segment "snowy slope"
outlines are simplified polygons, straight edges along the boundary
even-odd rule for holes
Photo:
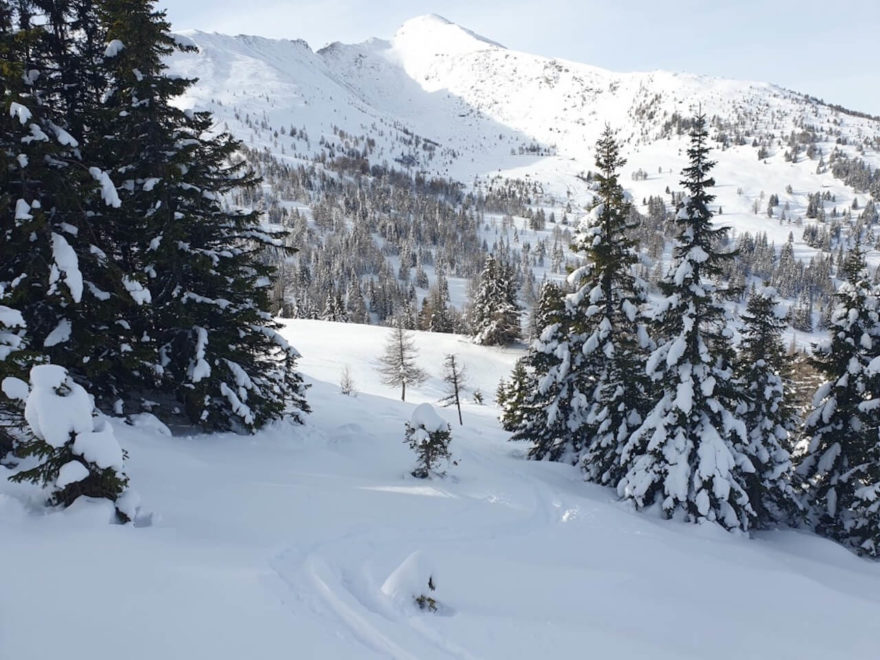
[[[728,137],[728,148],[716,150],[719,204],[730,222],[744,231],[769,230],[778,246],[792,227],[776,230],[765,214],[765,194],[778,193],[782,203],[789,202],[792,217],[803,216],[807,194],[821,190],[835,194],[837,207],[844,209],[857,194],[826,173],[817,175],[817,161],[801,156],[795,164],[784,160],[785,142],[793,132],[814,131],[818,148],[826,158],[835,147],[879,166],[880,121],[844,111],[771,84],[666,72],[618,73],[583,64],[513,51],[432,14],[407,21],[388,42],[377,38],[355,46],[336,43],[313,53],[304,42],[190,32],[186,35],[199,46],[199,54],[174,56],[172,69],[201,79],[184,103],[210,110],[244,141],[286,158],[315,158],[321,139],[342,149],[348,137],[369,137],[377,143],[370,162],[411,164],[412,170],[447,176],[467,184],[497,175],[541,182],[548,203],[572,204],[576,212],[593,198],[581,175],[593,167],[593,143],[607,122],[617,131],[629,161],[625,175],[642,168],[648,175],[647,181],[624,181],[636,199],[678,188],[686,140],[673,126],[677,118],[688,118],[701,107],[713,123],[713,136]],[[275,134],[281,127],[304,128],[311,139],[308,146]],[[768,157],[758,161],[755,140],[768,142]],[[758,199],[764,201],[757,216],[749,210]]]
[[[388,331],[376,327],[293,320],[286,331],[303,354],[301,366],[313,386],[308,397],[314,410],[305,427],[277,426],[252,437],[228,435],[170,438],[144,417],[137,428],[114,422],[118,437],[129,452],[128,471],[154,517],[150,527],[108,526],[109,509],[83,501],[65,512],[47,512],[27,502],[23,488],[0,481],[0,658],[16,660],[202,658],[583,658],[867,658],[876,656],[876,623],[880,614],[880,565],[863,560],[832,543],[801,532],[767,532],[751,540],[706,527],[663,521],[627,510],[610,491],[583,483],[574,467],[524,461],[523,447],[504,441],[490,397],[498,378],[508,372],[518,352],[477,347],[456,336],[418,333],[419,362],[433,377],[403,404],[396,389],[382,386],[373,365]],[[446,480],[418,481],[408,476],[413,456],[403,442],[404,425],[417,403],[437,401],[442,355],[455,352],[491,405],[466,405],[464,427],[453,426],[452,449],[459,461]],[[336,383],[345,364],[350,366],[359,396],[341,396]],[[412,599],[426,591],[440,603],[436,614],[418,611]],[[451,422],[452,409],[438,409]],[[426,589],[431,576],[437,591]]]

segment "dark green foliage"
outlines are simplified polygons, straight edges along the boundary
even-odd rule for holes
[[[500,381],[496,391],[496,402],[501,410],[500,422],[503,429],[509,432],[514,432],[523,424],[526,412],[524,405],[525,399],[528,393],[529,383],[529,375],[526,368],[526,358],[520,358],[516,363],[509,379]]]
[[[756,469],[744,475],[746,490],[755,513],[755,527],[767,527],[780,523],[792,523],[798,511],[797,499],[791,485],[792,467],[790,457],[797,420],[795,413],[790,404],[791,396],[789,357],[785,353],[781,334],[786,328],[785,313],[773,288],[762,288],[752,293],[742,316],[743,326],[740,348],[737,358],[736,375],[747,396],[737,413],[746,426],[747,439],[742,450]]]
[[[638,259],[631,235],[639,223],[631,221],[630,207],[618,178],[625,161],[620,155],[619,146],[608,126],[597,143],[597,204],[588,223],[579,234],[573,247],[586,258],[586,265],[570,276],[579,288],[567,299],[572,335],[577,336],[583,357],[579,371],[572,376],[586,399],[580,418],[569,424],[583,437],[582,464],[588,480],[615,486],[623,474],[621,452],[630,435],[640,424],[651,403],[650,387],[644,368],[648,346],[642,309],[646,301],[645,285],[633,275],[633,268]]]
[[[38,462],[34,467],[20,470],[9,478],[14,482],[31,482],[49,489],[48,505],[68,507],[80,496],[104,498],[116,503],[117,516],[121,522],[127,522],[133,514],[134,504],[130,501],[123,503],[119,500],[127,488],[129,480],[123,471],[125,452],[118,447],[112,429],[105,420],[95,417],[89,394],[71,379],[64,369],[54,365],[36,366],[31,373],[31,391],[26,410],[29,428],[21,430],[16,448],[16,456],[21,459],[35,458]],[[73,466],[86,471],[82,478],[60,480],[65,470]],[[54,427],[70,429],[59,438]],[[115,446],[116,457],[107,454],[109,449]],[[96,455],[92,448],[96,442],[101,446]],[[51,435],[46,430],[46,425],[54,428]],[[106,461],[101,466],[95,461]]]
[[[730,529],[749,530],[755,515],[745,488],[744,475],[754,470],[742,450],[746,432],[735,413],[743,396],[733,376],[732,332],[724,303],[733,293],[719,285],[726,264],[736,256],[720,247],[729,228],[714,226],[709,206],[715,197],[708,191],[715,184],[709,173],[715,163],[709,160],[705,116],[699,115],[694,120],[688,152],[689,164],[684,170],[682,184],[687,192],[675,216],[678,228],[673,267],[660,286],[665,298],[659,305],[654,333],[659,345],[647,362],[647,371],[658,388],[658,401],[624,447],[622,458],[627,471],[618,485],[618,493],[641,508],[659,504],[667,516],[693,521],[710,520]]]
[[[814,365],[827,380],[814,395],[814,408],[804,424],[805,443],[798,458],[797,474],[803,481],[810,507],[809,519],[817,531],[858,551],[873,556],[880,556],[880,444],[877,439],[880,425],[880,377],[875,361],[880,355],[880,313],[877,295],[866,268],[864,256],[857,247],[849,255],[843,267],[844,282],[837,293],[837,306],[832,316],[830,342],[814,348]]]
[[[516,420],[511,440],[525,440],[532,444],[528,457],[541,460],[576,462],[579,448],[573,441],[573,428],[569,428],[573,410],[583,399],[569,375],[576,370],[582,355],[577,345],[569,341],[570,321],[567,316],[564,293],[557,285],[549,282],[543,285],[535,317],[538,336],[532,343],[527,354],[520,362],[525,372],[525,381],[521,387],[515,373],[512,385],[525,391],[512,390],[513,395],[504,406],[504,415]]]
[[[166,418],[179,408],[187,421],[211,429],[253,430],[286,414],[297,420],[306,409],[303,383],[293,369],[296,352],[278,335],[269,297],[274,268],[266,264],[266,249],[286,254],[285,233],[263,227],[258,214],[228,207],[228,194],[259,183],[238,155],[241,145],[226,134],[214,135],[211,115],[179,109],[173,103],[194,81],[167,76],[164,58],[184,49],[169,33],[170,26],[151,0],[56,1],[43,3],[22,0],[17,19],[25,28],[13,37],[4,31],[3,48],[12,56],[3,73],[34,69],[38,77],[4,76],[4,111],[13,101],[22,103],[32,118],[23,123],[3,112],[3,195],[4,211],[23,198],[31,210],[14,222],[4,212],[0,288],[20,281],[10,300],[25,316],[29,345],[44,348],[45,359],[68,368],[72,376],[94,393],[101,406],[136,412],[150,399],[164,402],[157,412]],[[73,252],[76,268],[67,270],[58,261],[58,252]],[[21,141],[35,126],[45,138]]]
[[[451,456],[449,445],[451,441],[451,430],[448,424],[444,426],[438,425],[429,425],[415,422],[406,424],[405,440],[417,456],[417,464],[411,473],[414,477],[423,479],[428,478],[432,475],[445,476],[442,465],[450,460]],[[421,404],[426,407],[429,404]]]
[[[512,270],[509,266],[496,260],[494,256],[489,255],[480,277],[479,284],[471,303],[471,326],[475,343],[486,345],[507,345],[519,339],[521,334],[520,321],[520,308],[517,302],[517,292]]]

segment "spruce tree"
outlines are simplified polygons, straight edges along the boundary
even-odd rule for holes
[[[754,472],[745,474],[746,489],[755,512],[755,527],[767,527],[777,523],[791,523],[797,508],[797,499],[791,483],[792,471],[790,452],[797,421],[791,402],[789,359],[785,351],[782,334],[786,328],[786,315],[774,288],[762,287],[751,294],[742,317],[743,325],[741,342],[737,358],[736,373],[745,390],[746,398],[741,402],[738,415],[745,425],[747,436],[743,451],[755,468]]]
[[[4,4],[2,47],[9,60],[3,62],[2,198],[0,283],[16,283],[11,302],[23,315],[27,328],[26,342],[45,359],[68,368],[70,376],[96,394],[99,405],[119,411],[124,400],[134,412],[146,401],[165,398],[160,415],[179,405],[193,422],[212,428],[253,429],[288,412],[296,419],[305,407],[301,380],[292,369],[296,352],[281,339],[269,315],[268,287],[273,270],[261,256],[265,247],[282,248],[283,234],[262,229],[257,215],[228,208],[228,193],[256,182],[237,155],[239,145],[227,135],[213,136],[210,115],[176,108],[174,102],[193,82],[165,75],[164,58],[181,47],[168,33],[169,25],[147,0],[56,1],[43,3],[21,0],[12,11]]]
[[[797,474],[803,481],[809,505],[809,520],[818,532],[865,554],[880,557],[880,443],[877,438],[880,427],[880,376],[875,369],[880,351],[880,311],[877,294],[868,274],[863,254],[857,246],[848,256],[842,269],[845,280],[836,294],[837,305],[831,319],[830,342],[815,346],[813,364],[827,379],[814,394],[813,407],[804,424],[804,443],[799,448]]]
[[[755,516],[746,488],[745,475],[755,471],[741,446],[746,442],[745,427],[735,414],[742,396],[733,377],[731,331],[724,303],[731,293],[717,284],[725,265],[735,254],[721,251],[720,244],[729,228],[713,226],[710,205],[714,197],[708,190],[715,184],[709,173],[714,163],[709,159],[705,116],[698,114],[693,124],[688,151],[689,164],[683,171],[682,185],[686,188],[675,219],[679,227],[672,268],[660,287],[665,297],[656,309],[658,346],[647,362],[646,370],[659,390],[659,399],[627,443],[621,456],[627,471],[618,485],[618,493],[641,508],[659,505],[666,516],[693,521],[714,521],[729,529],[750,529]]]
[[[583,437],[577,433],[579,421],[585,412],[586,400],[571,375],[581,364],[583,356],[579,346],[570,335],[571,320],[568,316],[563,292],[558,285],[548,282],[543,285],[539,301],[536,322],[539,335],[532,343],[526,356],[521,360],[526,370],[525,391],[521,394],[514,392],[503,407],[504,415],[517,418],[518,422],[513,430],[512,440],[524,440],[531,443],[529,458],[576,463],[582,446]]]
[[[95,415],[92,398],[83,387],[75,383],[63,368],[55,365],[37,365],[30,371],[30,388],[24,412],[31,435],[29,439],[18,444],[17,453],[24,458],[33,456],[40,460],[37,466],[17,472],[10,479],[15,482],[29,481],[45,487],[49,490],[48,504],[67,507],[81,496],[107,499],[115,503],[117,516],[122,523],[134,517],[137,501],[134,495],[126,494],[129,478],[125,475],[123,463],[125,455],[116,440],[109,422]]]
[[[615,486],[623,475],[621,460],[622,449],[632,433],[641,423],[650,403],[649,384],[644,371],[648,343],[642,309],[646,301],[645,285],[633,275],[633,267],[639,261],[630,234],[639,226],[630,220],[630,208],[618,179],[620,169],[625,163],[610,127],[606,127],[597,144],[595,180],[598,184],[597,203],[573,247],[586,258],[586,264],[571,274],[569,280],[579,288],[567,298],[567,315],[572,321],[571,333],[583,353],[579,368],[569,374],[588,401],[584,417],[569,424],[584,440],[582,463],[587,480]]]
[[[167,75],[164,59],[174,51],[194,49],[175,40],[163,12],[156,11],[152,0],[104,0],[98,4],[108,44],[104,59],[110,84],[100,115],[109,139],[92,145],[104,170],[121,182],[119,212],[112,217],[122,247],[114,257],[124,273],[121,284],[134,305],[131,311],[137,340],[152,349],[142,368],[125,370],[144,379],[133,384],[172,393],[191,421],[212,429],[254,429],[285,414],[297,420],[306,409],[302,380],[293,370],[296,351],[281,338],[270,316],[269,287],[274,270],[260,257],[265,248],[282,249],[284,233],[262,227],[258,213],[230,208],[227,196],[233,191],[254,186],[258,182],[237,154],[241,145],[228,134],[213,135],[210,113],[185,111],[173,103],[194,81]]]
[[[413,412],[411,420],[406,424],[405,440],[417,456],[417,464],[410,474],[417,478],[429,478],[432,474],[441,477],[445,476],[443,465],[451,459],[449,448],[451,437],[451,430],[449,424],[439,417],[430,404],[424,403],[416,407]]]
[[[0,9],[0,59],[3,106],[0,112],[0,287],[8,305],[20,312],[26,331],[18,338],[30,347],[30,354],[16,376],[27,378],[27,366],[44,358],[80,366],[88,362],[98,341],[84,324],[90,306],[88,282],[83,275],[83,267],[96,260],[101,248],[93,247],[87,201],[97,187],[82,158],[80,140],[71,135],[70,117],[79,118],[71,108],[81,108],[76,89],[82,84],[75,76],[82,61],[80,45],[73,24],[83,24],[73,10],[86,14],[91,4],[79,6],[68,2],[48,3],[44,9],[24,0],[13,7],[4,3]]]
[[[531,388],[532,379],[526,368],[526,358],[519,358],[508,380],[502,379],[499,383],[496,390],[496,402],[501,412],[499,420],[503,429],[508,432],[513,433],[525,423],[527,416],[525,401]]]
[[[474,341],[483,345],[507,345],[519,339],[521,334],[520,321],[520,308],[516,300],[516,287],[511,269],[498,261],[493,255],[489,255],[480,276],[478,286],[471,303],[471,323]]]

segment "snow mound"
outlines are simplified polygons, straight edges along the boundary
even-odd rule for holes
[[[448,425],[446,421],[438,415],[431,404],[423,403],[416,407],[411,416],[411,425],[416,428],[423,428],[430,433],[446,430]]]
[[[70,439],[70,435],[91,432],[93,427],[92,412],[93,408],[91,398],[84,388],[69,379],[64,368],[56,365],[40,365],[32,368],[30,374],[32,390],[25,406],[25,418],[35,435],[54,447],[61,447]]]
[[[401,609],[412,609],[417,608],[415,599],[422,595],[433,597],[436,592],[437,572],[433,562],[426,557],[422,551],[416,551],[409,555],[386,579],[380,588],[380,592],[397,607]],[[435,588],[429,587],[429,581]]]

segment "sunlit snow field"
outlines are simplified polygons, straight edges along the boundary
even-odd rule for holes
[[[630,511],[608,490],[583,483],[575,467],[524,461],[525,446],[507,442],[495,419],[494,389],[518,356],[517,351],[478,347],[457,336],[416,333],[420,364],[432,378],[401,403],[398,390],[382,385],[374,366],[388,332],[384,328],[293,320],[286,331],[302,353],[300,367],[312,384],[308,398],[314,410],[304,428],[280,423],[256,435],[170,437],[144,417],[139,428],[112,421],[129,458],[128,472],[154,522],[146,527],[109,525],[110,507],[82,501],[62,513],[38,508],[35,491],[0,482],[0,656],[3,660],[209,658],[775,658],[876,658],[880,615],[880,564],[863,560],[831,542],[797,531],[764,532],[749,540],[712,527],[681,524]],[[408,476],[414,457],[403,441],[404,425],[416,404],[440,398],[442,357],[455,352],[488,405],[466,404],[462,428],[451,409],[437,409],[453,426],[452,450],[458,461],[445,480],[420,481]],[[339,375],[349,364],[359,395],[350,398],[339,393]],[[438,601],[438,613],[420,612],[413,599],[424,592]]]

